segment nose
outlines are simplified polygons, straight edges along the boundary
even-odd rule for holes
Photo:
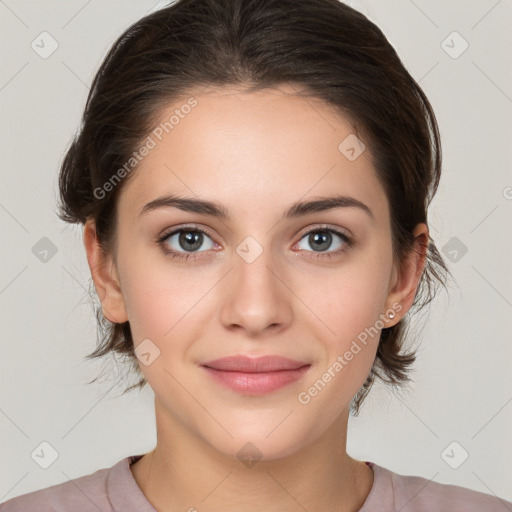
[[[233,258],[234,266],[224,280],[223,296],[220,312],[220,320],[228,330],[243,330],[248,337],[263,336],[266,331],[275,333],[288,327],[292,317],[292,311],[290,299],[293,295],[290,290],[284,270],[276,262],[272,257],[270,250],[265,250],[253,261],[247,260],[235,253]]]

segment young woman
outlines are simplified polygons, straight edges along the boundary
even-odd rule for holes
[[[398,474],[372,462],[353,459],[346,452],[348,413],[357,413],[376,376],[395,386],[407,381],[414,354],[403,349],[410,311],[426,305],[433,298],[436,283],[445,284],[447,269],[428,231],[427,210],[440,180],[441,152],[437,123],[428,99],[404,67],[381,31],[363,15],[336,0],[181,0],[136,22],[115,42],[94,79],[79,133],[65,156],[60,175],[61,219],[84,224],[84,246],[101,307],[99,318],[106,332],[92,358],[112,352],[130,357],[141,387],[147,382],[155,393],[157,444],[151,452],[127,457],[110,468],[9,500],[0,506],[1,512],[28,511],[306,511],[505,511],[512,504],[488,494]]]

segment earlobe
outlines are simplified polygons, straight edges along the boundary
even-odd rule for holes
[[[83,240],[89,266],[96,291],[101,302],[104,316],[112,323],[122,323],[128,321],[124,300],[114,264],[111,256],[106,256],[100,245],[96,235],[95,223],[92,219],[88,219],[84,227]]]
[[[405,315],[412,305],[426,261],[429,235],[428,226],[424,223],[420,223],[416,227],[413,233],[414,237],[414,246],[399,269],[394,270],[395,283],[389,294],[386,302],[387,310],[393,310],[395,313],[393,319],[388,321],[386,327],[390,327],[399,322]]]

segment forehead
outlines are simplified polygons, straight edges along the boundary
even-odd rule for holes
[[[352,196],[372,206],[377,212],[387,209],[387,201],[372,164],[369,143],[358,136],[365,148],[354,146],[357,142],[354,128],[346,118],[319,99],[301,95],[295,87],[284,85],[276,89],[267,89],[250,93],[231,87],[198,90],[162,109],[153,131],[148,134],[151,148],[139,163],[121,195],[119,207],[132,216],[138,214],[145,203],[167,193],[182,193],[216,201],[228,205],[234,202],[240,207],[254,208],[272,196],[273,202],[265,206],[278,208],[309,196],[327,195],[335,193]],[[346,152],[350,145],[358,153]],[[346,157],[357,153],[361,154],[355,159]]]

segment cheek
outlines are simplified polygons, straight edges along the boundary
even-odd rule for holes
[[[356,338],[362,332],[374,326],[385,309],[385,303],[388,293],[389,270],[383,268],[380,262],[372,261],[367,263],[362,260],[352,262],[339,270],[331,272],[325,281],[327,284],[322,287],[317,288],[313,294],[309,294],[312,306],[311,308],[325,325],[325,330],[329,338],[337,341],[341,349],[348,339]],[[382,328],[381,321],[376,326]]]
[[[325,428],[334,421],[365,382],[374,362],[381,331],[385,325],[380,318],[387,294],[387,277],[376,266],[373,271],[366,265],[352,265],[350,270],[332,274],[327,287],[310,297],[313,304],[311,308],[317,316],[311,316],[310,330],[317,335],[321,342],[325,357],[320,361],[316,372],[304,386],[298,400],[306,413],[318,418],[317,429]]]
[[[187,288],[181,287],[168,272],[151,262],[147,262],[133,254],[124,258],[122,270],[124,277],[122,290],[132,334],[135,346],[146,338],[157,340],[163,339],[165,335],[177,322],[179,317],[183,316],[186,303]],[[179,290],[179,300],[176,300]]]
[[[338,269],[329,273],[328,279],[322,280],[327,284],[322,287],[316,287],[312,293],[311,282],[302,282],[304,294],[309,287],[309,303],[314,314],[309,322],[311,328],[321,340],[325,354],[325,360],[315,377],[321,379],[322,383],[329,382],[328,387],[334,392],[333,401],[343,397],[340,403],[354,395],[364,382],[374,362],[381,331],[385,324],[380,315],[385,312],[385,303],[388,293],[389,278],[391,270],[391,248],[383,243],[369,247],[347,259]],[[387,250],[380,250],[384,244]],[[319,278],[316,283],[322,282]]]
[[[123,294],[135,346],[147,338],[155,341],[162,351],[169,345],[175,346],[177,339],[187,338],[185,331],[191,334],[198,325],[197,316],[204,314],[204,308],[208,302],[204,296],[215,285],[215,277],[205,271],[187,271],[183,268],[175,268],[161,256],[147,263],[134,253],[123,260]]]

